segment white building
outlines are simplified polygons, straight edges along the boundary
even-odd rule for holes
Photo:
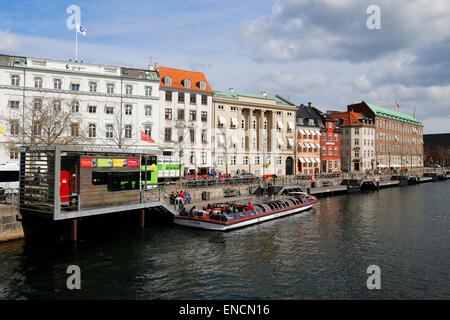
[[[101,65],[44,59],[0,55],[0,124],[5,131],[5,135],[0,135],[0,163],[17,163],[17,150],[9,150],[6,144],[9,135],[15,134],[14,129],[7,119],[13,118],[20,122],[24,117],[24,106],[31,105],[34,101],[42,99],[58,99],[62,105],[70,105],[74,112],[79,112],[83,127],[88,128],[89,142],[96,145],[117,147],[113,134],[118,131],[118,117],[122,114],[121,123],[124,134],[123,147],[134,147],[157,148],[159,143],[158,136],[152,133],[159,132],[159,74],[151,67],[147,70]],[[140,140],[142,130],[155,140],[155,144]]]

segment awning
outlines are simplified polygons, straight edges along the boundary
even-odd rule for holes
[[[20,103],[21,98],[18,96],[10,96],[9,99],[9,101],[19,101]]]
[[[88,106],[97,106],[97,102],[93,101],[88,101]]]
[[[317,163],[320,163],[321,162],[320,158],[315,158]]]
[[[311,162],[310,158],[305,158],[305,159],[307,163],[311,163],[312,161]]]
[[[311,130],[311,132],[313,136],[317,135],[316,131],[315,130]]]
[[[294,129],[294,123],[292,122],[288,122],[288,126],[290,129]]]
[[[280,129],[283,129],[284,127],[282,121],[278,120],[277,119],[277,124]]]
[[[280,139],[278,136],[277,140],[279,145],[282,146],[283,146],[283,142],[281,137]]]
[[[311,131],[307,130],[305,130],[306,134],[308,135],[312,135]]]
[[[300,129],[299,132],[303,135],[307,134],[306,133],[304,130]]]
[[[106,102],[105,105],[107,107],[115,107],[115,106],[114,102]]]
[[[294,142],[293,138],[288,138],[288,143],[290,146],[294,146]]]
[[[226,120],[224,116],[219,116],[219,123],[224,124],[226,124]]]
[[[315,131],[317,136],[320,137],[321,134],[320,131],[317,130]]]
[[[232,125],[237,126],[238,125],[238,121],[237,118],[232,117],[231,120]]]
[[[310,159],[312,163],[316,163],[315,159],[313,158]]]
[[[320,144],[318,143],[316,143],[315,146],[320,149]]]
[[[71,84],[80,85],[81,83],[82,82],[78,79],[71,79],[70,82]]]
[[[305,159],[303,158],[299,158],[299,159],[301,163],[305,163]]]

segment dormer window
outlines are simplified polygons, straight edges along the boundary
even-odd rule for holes
[[[200,81],[199,84],[199,88],[202,90],[206,90],[206,82],[204,81]]]
[[[172,84],[172,78],[168,76],[164,77],[164,84],[167,86],[171,86]]]
[[[184,82],[184,87],[186,88],[190,88],[191,86],[191,81],[188,79],[186,79],[182,82]]]

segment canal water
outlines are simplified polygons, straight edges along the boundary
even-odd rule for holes
[[[21,240],[0,244],[0,299],[450,299],[450,181],[445,181],[320,199],[313,209],[305,213],[226,233],[195,230],[167,224],[155,223],[143,230],[128,227],[86,238],[75,247],[67,245],[30,245]],[[81,270],[81,290],[68,290],[66,285],[68,265],[78,265]],[[378,265],[381,271],[381,290],[368,290],[366,283],[369,276],[366,269],[371,265]]]

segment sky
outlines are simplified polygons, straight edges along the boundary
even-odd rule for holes
[[[86,36],[79,36],[79,59],[85,62],[144,68],[156,61],[162,66],[203,72],[214,90],[232,89],[256,94],[265,91],[270,95],[278,94],[297,104],[310,102],[321,110],[345,110],[347,105],[363,101],[394,110],[397,100],[400,106],[399,111],[416,116],[424,125],[424,133],[450,133],[450,0],[271,0],[221,1],[215,0],[117,1],[10,1],[0,0],[0,53],[60,60],[75,59],[75,32],[66,28],[66,21],[70,15],[66,11],[70,5],[78,5],[81,11],[81,25],[88,31]],[[379,7],[379,29],[368,29],[367,20],[374,22],[373,11],[367,10],[372,4]]]

